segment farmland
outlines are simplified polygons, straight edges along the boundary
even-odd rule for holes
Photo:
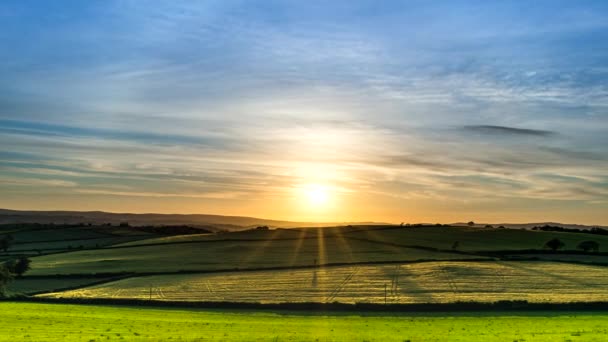
[[[100,340],[115,339],[138,340],[159,339],[187,340],[208,339],[239,340],[353,340],[382,341],[425,340],[482,341],[524,340],[529,341],[598,340],[606,331],[604,310],[597,313],[499,312],[403,313],[398,311],[413,305],[436,308],[445,305],[455,305],[457,310],[467,303],[488,304],[503,302],[560,305],[571,303],[588,305],[608,302],[607,236],[558,232],[437,226],[413,227],[383,226],[342,227],[254,230],[231,232],[191,234],[159,234],[119,228],[72,227],[56,230],[19,230],[11,231],[16,241],[3,256],[30,255],[32,269],[24,276],[15,279],[8,288],[8,295],[29,294],[30,300],[60,302],[65,304],[0,303],[5,323],[0,329],[0,341],[5,335],[26,340]],[[392,308],[390,313],[362,311],[323,313],[315,311],[269,311],[268,306],[300,308],[309,303],[330,307],[387,309]],[[596,240],[600,252],[585,252],[575,249],[580,241]],[[558,237],[566,246],[555,251],[543,249],[545,242]],[[122,305],[116,307],[66,304],[73,301]],[[252,306],[259,309],[227,309],[231,305]],[[147,309],[124,307],[125,303],[146,305]],[[194,305],[226,309],[194,309]],[[186,306],[180,309],[168,307],[174,305]]]
[[[0,258],[5,259],[20,255],[27,255],[34,256],[85,249],[95,249],[111,245],[155,237],[157,235],[134,230],[130,230],[117,227],[99,227],[77,226],[58,227],[50,226],[42,227],[25,225],[25,227],[13,227],[11,230],[4,226],[0,231],[0,235],[5,236],[10,235],[13,240],[13,242],[9,249],[0,255]]]
[[[608,317],[603,314],[582,312],[570,313],[472,313],[452,314],[448,317],[441,313],[431,314],[411,314],[380,313],[363,315],[342,313],[322,314],[292,312],[174,309],[68,305],[57,304],[0,303],[3,321],[0,327],[0,341],[81,341],[126,340],[140,341],[149,340],[175,340],[179,341],[206,340],[291,341],[446,341],[598,341],[603,340],[608,332],[605,323]]]
[[[464,301],[493,302],[504,300],[525,300],[531,302],[571,302],[608,301],[608,269],[598,266],[576,265],[545,262],[429,262],[408,264],[334,267],[292,270],[247,272],[232,272],[213,274],[168,275],[136,277],[65,292],[50,293],[46,297],[63,298],[113,298],[169,301],[242,302],[265,303],[298,302],[385,303],[385,285],[387,303],[444,303]]]
[[[543,243],[557,235],[568,247],[592,238],[600,243],[600,252],[608,243],[605,236],[590,236],[583,234],[459,227],[354,226],[348,227],[254,230],[218,234],[160,235],[116,227],[69,227],[55,230],[59,239],[53,239],[53,229],[26,229],[13,231],[16,242],[5,256],[19,255],[24,246],[38,245],[40,254],[30,255],[32,266],[26,277],[16,280],[9,289],[11,293],[47,293],[52,297],[119,298],[142,298],[170,301],[305,302],[384,303],[384,285],[388,287],[387,302],[403,304],[428,302],[520,300],[560,302],[606,300],[606,268],[602,266],[608,258],[604,253],[584,253],[577,251],[550,253],[542,250]],[[110,277],[128,278],[88,287]],[[558,260],[598,265],[592,266],[553,262]],[[82,247],[65,249],[67,244],[83,242]]]
[[[288,267],[321,264],[399,261],[430,260],[471,259],[481,257],[422,249],[400,247],[367,241],[348,239],[340,235],[324,236],[315,234],[298,238],[299,233],[290,233],[290,239],[280,239],[268,233],[256,239],[243,240],[240,233],[222,234],[223,239],[205,239],[195,236],[193,241],[186,240],[178,242],[144,244],[143,240],[137,245],[78,251],[66,254],[58,254],[36,257],[34,267],[31,274],[36,275],[135,272],[163,272],[250,269],[269,267]]]
[[[113,237],[114,241],[106,241],[107,237],[90,240],[89,245],[97,241],[96,247],[84,246],[69,253],[43,255],[35,257],[31,275],[118,273],[132,272],[141,273],[251,269],[357,263],[390,262],[425,260],[446,260],[485,259],[493,257],[483,254],[495,251],[513,251],[513,255],[526,250],[541,250],[544,242],[558,235],[571,250],[579,243],[590,238],[584,234],[524,231],[507,229],[484,229],[457,227],[427,227],[409,228],[382,227],[340,227],[320,229],[313,228],[288,230],[252,231],[217,234],[184,235],[163,237],[151,236],[147,238],[123,236]],[[608,238],[604,236],[593,236],[600,244],[600,251],[608,245]],[[603,257],[590,257],[589,261],[603,262]],[[125,242],[120,239],[131,239],[136,241]],[[458,247],[454,249],[454,243],[458,243]],[[582,258],[570,257],[578,261]]]

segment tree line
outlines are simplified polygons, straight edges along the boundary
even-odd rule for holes
[[[593,251],[594,252],[599,252],[599,243],[595,241],[588,240],[580,242],[577,246],[577,249],[587,252]],[[565,248],[565,243],[561,241],[561,240],[557,238],[553,238],[545,243],[544,247],[556,251]]]

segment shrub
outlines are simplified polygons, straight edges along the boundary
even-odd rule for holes
[[[592,241],[588,240],[590,241],[584,241],[578,244],[577,248],[586,252],[592,251],[597,252],[599,251],[599,243],[595,242],[597,241]]]
[[[562,241],[557,238],[553,238],[545,243],[545,248],[548,248],[554,251],[556,251],[564,247],[565,245]]]

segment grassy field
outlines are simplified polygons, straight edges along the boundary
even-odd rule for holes
[[[385,242],[407,246],[422,246],[446,250],[450,250],[455,242],[459,242],[458,250],[465,251],[476,251],[542,249],[547,240],[557,237],[565,243],[565,249],[574,250],[579,243],[586,240],[596,240],[600,245],[600,251],[608,251],[608,236],[570,233],[537,231],[513,229],[495,229],[460,227],[409,227],[387,226],[355,226],[353,227],[329,227],[321,229],[315,228],[282,229],[266,231],[251,231],[235,232],[228,234],[205,234],[182,236],[161,237],[124,243],[123,246],[148,244],[153,243],[175,243],[193,241],[206,241],[224,239],[264,240],[299,239],[318,239],[319,235],[325,238],[338,237],[342,239],[363,239],[378,242]]]
[[[384,314],[378,313],[362,315],[340,313],[332,314],[259,311],[239,311],[164,309],[54,304],[0,303],[2,322],[0,326],[0,341],[97,341],[118,340],[141,341],[202,341],[206,340],[245,341],[604,341],[608,330],[605,324],[608,318],[605,314],[589,313],[517,313],[499,314],[495,313],[431,314]]]
[[[475,256],[406,248],[355,240],[348,240],[341,236],[319,237],[285,240],[273,239],[246,241],[215,240],[203,241],[194,241],[190,243],[172,243],[157,245],[144,245],[125,248],[117,248],[77,251],[71,253],[50,255],[32,258],[32,275],[64,274],[83,274],[117,272],[172,272],[184,270],[205,270],[258,268],[267,267],[285,267],[317,264],[396,261],[407,261],[424,259],[441,260],[479,258]]]
[[[14,228],[0,232],[0,238],[10,233],[14,240],[7,252],[2,252],[0,258],[5,259],[21,255],[34,256],[65,251],[70,251],[82,249],[95,249],[107,246],[150,238],[156,237],[157,235],[139,231],[135,231],[120,227],[90,227],[86,226],[74,227],[70,227],[40,228],[35,226],[30,227],[26,226],[22,228]]]
[[[102,239],[115,239],[111,241],[100,240],[90,240],[87,245],[100,241],[113,246],[109,248],[89,249],[79,250],[64,254],[45,255],[33,258],[32,275],[112,273],[123,272],[174,272],[186,270],[196,271],[298,266],[319,264],[427,260],[458,260],[484,257],[472,254],[479,251],[542,249],[545,242],[557,236],[572,250],[580,241],[593,240],[600,242],[600,249],[608,245],[608,237],[585,234],[542,232],[506,229],[488,229],[461,227],[382,227],[339,227],[319,229],[313,228],[288,230],[250,231],[221,234],[206,234],[164,237],[155,237],[117,244],[122,239],[131,239],[136,237],[122,236]],[[601,257],[567,257],[579,261],[605,260]],[[452,248],[455,241],[459,243],[457,248]]]
[[[569,302],[608,301],[608,269],[600,266],[577,265],[546,262],[427,262],[399,265],[351,266],[293,270],[221,273],[217,274],[191,274],[136,277],[70,291],[54,293],[42,296],[61,298],[81,297],[88,298],[128,298],[179,301],[214,301],[271,303],[296,302],[384,303],[386,286],[387,303],[442,303],[462,301],[496,302],[502,300],[526,300],[530,302]]]
[[[379,226],[379,229],[367,229],[351,232],[345,231],[344,236],[354,238],[362,238],[380,242],[386,242],[405,245],[417,245],[450,250],[454,242],[458,242],[458,251],[482,251],[536,249],[542,249],[545,243],[549,240],[556,237],[563,241],[565,245],[564,249],[575,250],[577,245],[582,241],[591,240],[597,241],[600,246],[600,251],[608,251],[608,236],[557,232],[548,232],[512,229],[492,229],[461,227],[406,227],[398,229],[383,229]]]

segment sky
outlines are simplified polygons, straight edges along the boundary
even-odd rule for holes
[[[527,222],[550,221],[608,225],[608,1],[342,1],[43,1],[5,0],[0,5],[0,208],[37,210],[101,210],[118,212],[199,213],[248,216],[305,221],[455,222]]]

